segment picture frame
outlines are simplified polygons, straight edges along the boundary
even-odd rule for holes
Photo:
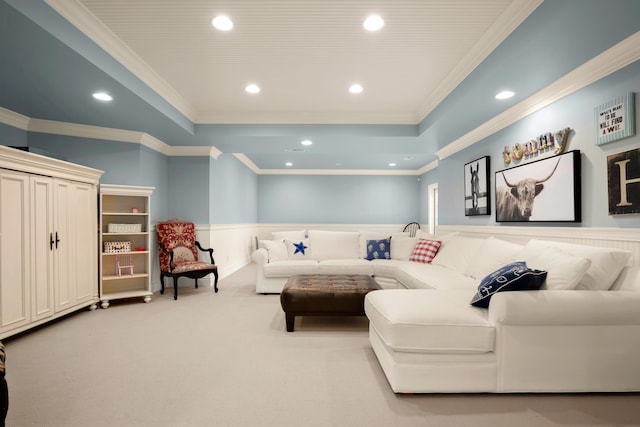
[[[581,158],[579,150],[574,150],[565,153],[495,172],[496,222],[581,222]]]
[[[632,136],[635,134],[635,109],[634,92],[629,93],[615,98],[594,108],[595,138],[595,145],[601,145]]]
[[[464,165],[464,178],[465,212],[465,216],[487,215],[491,215],[490,180],[490,156],[485,156]]]
[[[608,202],[608,211],[609,215],[635,214],[640,213],[640,148],[610,155],[607,158]]]

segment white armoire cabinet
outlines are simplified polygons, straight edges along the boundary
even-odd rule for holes
[[[3,146],[0,146],[0,339],[23,331],[84,307],[96,308],[98,299],[98,242],[97,186],[102,171]]]

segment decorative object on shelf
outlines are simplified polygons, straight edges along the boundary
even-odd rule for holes
[[[569,136],[572,130],[568,127],[554,133],[550,132],[544,133],[529,141],[522,143],[516,143],[511,146],[505,146],[502,154],[504,162],[507,165],[514,161],[526,160],[539,155],[552,149],[555,155],[565,152]]]
[[[115,242],[104,242],[104,253],[125,253],[131,251],[131,245],[130,241],[119,241]]]
[[[141,224],[119,224],[110,223],[108,226],[108,233],[138,233],[142,231],[142,227]]]
[[[489,175],[490,159],[488,155],[468,163],[464,165],[465,205],[465,216],[490,215],[490,206]]]
[[[611,215],[640,213],[640,149],[632,150],[608,156],[607,161],[608,193],[608,213]]]
[[[122,271],[129,269],[129,275],[133,275],[134,273],[133,269],[134,267],[131,255],[116,255],[116,276],[122,276]]]
[[[131,212],[134,213],[139,213],[139,212],[138,208],[135,208],[135,207],[131,209]]]
[[[580,151],[574,150],[561,155],[555,156],[496,172],[495,179],[496,205],[496,222],[502,222],[581,222],[581,184]]]
[[[607,102],[595,107],[595,145],[601,145],[631,136],[635,135],[635,128],[634,93],[632,92],[615,98]]]

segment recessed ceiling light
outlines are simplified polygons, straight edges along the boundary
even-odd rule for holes
[[[224,15],[219,15],[212,19],[212,25],[217,29],[221,31],[228,31],[232,29],[233,27],[233,23],[230,19],[230,18]]]
[[[497,99],[502,100],[510,98],[514,96],[515,94],[514,92],[510,91],[503,91],[494,96]]]
[[[377,31],[381,29],[384,25],[384,20],[378,15],[371,15],[366,18],[366,19],[363,24],[363,27],[368,31]]]
[[[260,88],[258,85],[254,84],[250,84],[245,87],[246,92],[247,92],[251,94],[256,94],[260,92]]]
[[[355,83],[356,84],[352,84],[349,88],[349,92],[352,93],[357,94],[363,92],[363,88],[362,85]]]
[[[392,163],[394,162],[390,163],[389,164],[390,167],[395,167],[396,165],[396,163]]]
[[[307,146],[309,146],[313,144],[314,143],[310,140],[306,139],[302,141],[301,140],[301,144]]]
[[[288,162],[284,164],[289,167],[293,165],[293,163],[292,162]]]
[[[113,97],[108,94],[109,93],[103,92],[94,92],[92,96],[96,99],[102,101],[108,102],[113,100]]]

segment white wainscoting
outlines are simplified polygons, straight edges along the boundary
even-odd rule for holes
[[[314,224],[303,223],[299,224],[257,224],[257,235],[259,240],[271,240],[271,232],[278,231],[309,230],[344,231],[361,231],[384,232],[394,233],[401,232],[406,224]],[[427,231],[423,226],[422,231]]]
[[[552,227],[522,226],[518,227],[510,226],[473,226],[451,225],[437,225],[437,234],[446,234],[452,232],[459,232],[465,235],[481,237],[492,236],[519,243],[524,243],[530,239],[536,239],[558,241],[586,245],[627,250],[631,252],[632,256],[629,262],[629,266],[640,266],[640,229],[632,228],[602,228],[580,227]]]

